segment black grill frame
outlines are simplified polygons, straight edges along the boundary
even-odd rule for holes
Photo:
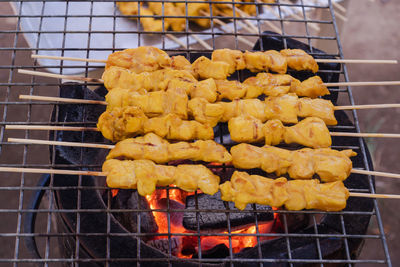
[[[22,52],[37,52],[46,50],[65,51],[65,34],[70,33],[80,33],[89,35],[97,33],[109,33],[113,35],[113,47],[106,48],[91,47],[90,37],[86,48],[76,48],[76,50],[84,50],[89,57],[91,51],[100,51],[105,50],[115,52],[115,37],[127,32],[116,31],[115,23],[117,18],[124,18],[116,10],[113,16],[114,20],[113,31],[91,31],[91,23],[87,31],[57,31],[52,33],[64,35],[63,46],[45,49],[38,47],[40,35],[48,32],[39,30],[27,32],[20,28],[21,19],[29,16],[21,15],[21,7],[15,14],[0,15],[0,19],[13,18],[17,20],[17,26],[15,30],[5,30],[0,33],[14,36],[13,45],[9,47],[1,47],[0,52],[11,54],[11,64],[1,65],[0,70],[9,72],[8,81],[0,83],[0,88],[5,91],[5,95],[0,102],[2,106],[2,119],[0,123],[0,144],[18,149],[23,148],[21,163],[0,163],[2,167],[72,168],[69,164],[54,164],[55,154],[50,155],[53,163],[30,163],[27,156],[32,146],[6,142],[5,125],[19,124],[36,125],[44,125],[42,121],[32,121],[34,111],[37,106],[57,106],[63,104],[51,102],[13,101],[13,89],[21,87],[29,89],[29,94],[35,94],[37,87],[51,88],[59,86],[60,82],[53,80],[31,77],[28,82],[18,83],[14,82],[17,69],[25,69],[44,70],[47,66],[38,65],[36,59],[30,64],[17,64],[18,55]],[[15,245],[14,255],[0,259],[0,261],[15,264],[29,262],[42,262],[46,264],[53,262],[74,263],[92,261],[110,263],[114,261],[112,258],[87,260],[79,258],[79,252],[75,259],[57,258],[51,258],[51,239],[61,235],[52,231],[52,216],[57,213],[76,213],[78,218],[82,212],[96,212],[96,210],[69,209],[65,210],[55,208],[54,196],[50,193],[55,190],[52,184],[53,176],[50,177],[50,184],[43,186],[26,185],[26,174],[19,174],[19,180],[20,184],[16,186],[0,186],[0,192],[13,191],[18,193],[18,208],[8,208],[0,209],[0,214],[15,214],[17,217],[16,232],[0,233],[0,238],[11,237],[15,238]],[[342,47],[335,18],[335,14],[331,1],[325,6],[306,4],[304,0],[300,0],[297,4],[289,3],[263,4],[257,3],[255,5],[277,6],[281,18],[268,20],[277,23],[283,31],[282,37],[306,40],[311,50],[313,40],[322,40],[336,42],[338,52],[327,55],[343,58]],[[301,262],[320,264],[333,263],[351,264],[358,263],[379,263],[391,266],[390,258],[377,202],[374,199],[374,211],[361,213],[358,215],[372,215],[376,220],[379,227],[379,234],[373,234],[358,236],[349,236],[345,234],[338,236],[344,239],[358,237],[381,240],[385,259],[359,260],[351,259],[347,249],[347,259],[339,260],[316,259],[308,261],[292,259],[291,256],[282,262],[291,264]],[[20,255],[20,251],[23,250],[21,241],[31,237],[46,237],[43,259],[37,259]],[[23,215],[32,214],[47,214],[47,224],[45,233],[22,233]],[[237,31],[237,26],[234,22],[235,33],[231,34],[214,32],[214,27],[210,28],[212,33],[202,32],[195,34],[202,35],[212,35],[211,46],[219,48],[217,38],[221,36],[235,36],[235,48],[244,48],[239,43],[237,36],[259,38],[260,34],[245,33]],[[48,206],[36,209],[24,205],[29,195],[38,190],[49,192],[48,197]],[[308,23],[314,23],[318,25],[331,25],[334,30],[334,36],[321,36],[313,35]],[[317,20],[307,18],[306,8],[319,9],[328,11],[332,17],[327,20]],[[21,106],[27,107],[26,120],[16,120],[10,121],[7,109]],[[38,35],[38,41],[35,47],[22,47],[18,45],[21,35],[26,33],[33,33]],[[303,20],[283,18],[281,10],[285,7],[301,7]],[[285,23],[303,23],[305,28],[305,35],[285,34]],[[41,23],[44,18],[62,18],[66,20],[76,17],[84,17],[89,19],[107,17],[103,15],[87,14],[80,16],[71,16],[67,14],[69,1],[67,1],[66,15],[54,16],[43,15],[43,9],[40,18]],[[168,49],[161,47],[169,53],[183,53],[188,57],[193,53],[211,52],[199,47],[184,49]],[[372,167],[368,163],[365,145],[360,137],[358,143],[352,147],[346,147],[360,150],[364,160],[364,169],[368,170]],[[360,131],[358,119],[356,111],[352,111],[351,115],[355,126],[340,126],[332,127],[332,130],[350,130]],[[350,87],[343,89],[333,89],[332,91],[342,94],[347,94],[349,103],[355,105]],[[344,64],[342,70],[337,72],[345,82],[349,80],[346,66]],[[261,33],[265,19],[255,17],[247,20],[256,20],[258,29]],[[172,34],[171,30],[153,34],[161,36],[161,43],[165,45],[166,34]],[[370,190],[352,190],[359,192],[368,192],[375,193],[372,177],[369,176]],[[93,169],[101,167],[97,165],[88,166],[83,164],[73,166],[74,168]],[[91,64],[85,64],[85,75],[89,74],[89,68],[102,68]],[[248,260],[255,263],[270,262],[275,262],[275,260],[261,259]],[[245,261],[245,259],[236,259],[232,258],[221,260],[230,263]],[[58,67],[61,75],[65,67],[62,61]],[[324,212],[302,211],[299,213],[325,214]],[[187,36],[194,35],[191,31],[184,31],[182,35]],[[26,139],[32,135],[32,131],[24,131]],[[139,37],[145,33],[133,30],[128,33],[137,33]],[[81,125],[93,126],[94,123],[82,122]],[[316,233],[313,237],[317,239],[325,236]],[[79,185],[76,189],[81,190],[88,190],[83,186]],[[245,20],[238,17],[231,17],[234,21]],[[278,235],[288,238],[291,234],[286,233]],[[74,187],[56,188],[62,190],[74,189]],[[51,125],[69,125],[65,123],[51,123]],[[79,242],[76,238],[76,249],[79,250]],[[73,233],[75,237],[80,235],[78,226],[77,233]],[[339,212],[340,215],[356,213]],[[19,1],[21,6],[28,1]],[[104,189],[104,187],[96,187],[90,189]],[[222,17],[216,16],[211,18],[225,19]],[[110,215],[111,211],[107,208],[106,212]],[[144,258],[137,263],[146,262]],[[95,1],[90,1],[92,8]],[[134,19],[139,16],[129,16]],[[157,17],[164,19],[165,15]],[[80,184],[83,178],[79,176]],[[47,2],[43,1],[43,8]],[[207,258],[207,262],[213,261]],[[278,211],[284,213],[287,211]],[[214,2],[210,1],[210,5]]]

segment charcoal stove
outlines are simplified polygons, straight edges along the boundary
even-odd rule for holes
[[[323,261],[342,259],[348,254],[350,258],[356,258],[363,240],[356,236],[365,234],[374,204],[370,199],[349,199],[347,209],[341,213],[313,212],[293,212],[254,205],[243,211],[236,210],[233,205],[219,200],[218,196],[213,197],[202,194],[195,194],[180,198],[181,203],[172,198],[173,187],[159,190],[158,194],[164,194],[153,207],[134,190],[124,190],[114,191],[106,190],[97,177],[70,177],[63,175],[54,175],[53,184],[57,206],[61,210],[76,210],[79,202],[79,238],[72,236],[60,238],[61,245],[65,258],[75,257],[77,252],[80,259],[105,259],[113,266],[130,265],[135,262],[146,262],[146,266],[193,266],[203,262],[205,266],[223,266],[230,263],[239,266],[252,266],[256,260],[267,266],[279,262],[283,265],[293,263],[304,264],[319,258]],[[108,151],[99,149],[62,147],[55,148],[55,163],[71,166],[101,166]],[[53,122],[74,124],[83,122],[87,125],[93,124],[104,110],[103,106],[73,105],[63,105],[54,110],[52,117]],[[60,97],[102,100],[106,92],[104,87],[99,88],[93,92],[80,84],[65,84],[60,87]],[[50,136],[51,140],[96,143],[106,142],[99,132],[76,133],[58,132]],[[264,32],[263,37],[257,41],[254,50],[267,49],[281,50],[284,46],[283,39],[272,32]],[[62,233],[76,235],[77,217],[75,211],[56,217]],[[215,129],[215,140],[228,147],[234,144],[230,139],[226,124],[219,124]],[[345,181],[348,188],[369,189],[368,178],[353,174]],[[338,74],[332,72],[341,68],[336,64],[326,64],[320,68],[327,72],[321,75],[325,82],[338,82]],[[340,126],[332,127],[354,132],[354,126],[343,111],[336,113]],[[233,167],[208,164],[219,176],[229,178],[233,171]],[[334,138],[333,147],[351,147],[355,140],[351,138]],[[239,251],[234,243],[250,236],[254,236],[254,246],[245,245]],[[292,39],[286,39],[286,47],[308,49],[306,45]],[[159,214],[163,213],[167,222],[163,227],[155,218]],[[305,72],[295,72],[294,75],[303,80],[312,74]],[[358,155],[353,161],[356,168],[362,166],[362,156]],[[252,233],[237,231],[250,225],[256,230]],[[247,78],[251,73],[242,72],[235,75],[243,79]],[[317,57],[325,57],[325,53],[314,48]],[[191,60],[203,55],[210,56],[206,53],[195,53]],[[329,96],[331,101],[336,102],[337,92]],[[57,190],[58,186],[69,190]],[[165,228],[163,232],[159,231],[160,226]],[[370,158],[367,153],[367,159],[371,165]],[[71,189],[80,186],[81,190]],[[348,237],[344,242],[342,235]],[[79,249],[75,246],[79,241]],[[93,189],[100,186],[99,190]]]
[[[252,205],[240,212],[231,205],[198,193],[186,196],[182,201],[177,201],[172,197],[177,190],[172,187],[160,188],[165,193],[158,203],[157,209],[150,207],[149,201],[141,197],[133,190],[116,192],[105,187],[104,181],[96,177],[55,175],[43,176],[38,186],[25,185],[25,175],[20,175],[21,186],[4,188],[4,190],[19,190],[20,204],[16,210],[1,210],[3,214],[17,214],[17,232],[9,234],[0,234],[2,238],[12,237],[15,241],[13,256],[9,256],[2,261],[17,264],[36,262],[46,265],[55,263],[84,266],[211,266],[262,266],[327,265],[331,264],[348,265],[359,263],[382,263],[391,265],[378,207],[375,200],[350,198],[346,210],[339,212],[302,211],[295,212]],[[330,58],[342,55],[334,14],[330,0],[328,5],[309,4],[302,0],[294,3],[256,4],[277,7],[280,17],[272,19],[258,17],[250,20],[255,21],[260,34],[242,33],[236,23],[244,18],[234,17],[234,33],[223,33],[214,31],[214,24],[210,30],[198,34],[210,36],[212,48],[221,48],[219,38],[226,39],[223,43],[238,49],[252,49],[243,47],[238,37],[247,37],[255,43],[254,50],[290,48],[303,48],[317,58]],[[16,30],[14,46],[11,50],[14,58],[20,48],[16,47],[19,33],[38,34],[37,44],[22,51],[61,51],[61,55],[67,52],[78,51],[89,57],[95,52],[115,51],[118,37],[127,33],[139,35],[137,46],[148,34],[136,29],[128,32],[119,30],[116,21],[124,18],[115,11],[112,17],[114,21],[112,30],[90,28],[93,20],[111,17],[94,13],[94,2],[88,3],[92,7],[89,14],[71,16],[68,12],[70,2],[66,1],[65,14],[45,15],[45,1],[38,17],[41,21],[56,19],[66,19],[63,30],[47,31],[40,30],[34,31]],[[40,165],[30,164],[25,155],[31,146],[24,146],[23,167],[44,167],[65,169],[100,170],[106,151],[97,149],[56,147],[50,147],[50,164]],[[33,95],[37,86],[52,87],[60,86],[60,96],[87,99],[103,99],[106,92],[102,86],[93,92],[81,84],[67,83],[43,82],[33,77],[27,84],[12,84],[14,67],[18,64],[13,60],[9,79],[2,124],[6,124],[7,112],[14,105],[28,105],[26,124],[44,124],[30,119],[36,106],[31,102],[11,102],[8,98],[12,87],[27,86]],[[43,102],[45,106],[54,107],[49,125],[88,126],[93,127],[104,107]],[[369,153],[362,138],[333,138],[334,148],[339,149],[352,148],[359,154],[353,161],[355,168],[372,169]],[[100,143],[106,143],[101,134],[90,132],[54,132],[49,135],[51,140]],[[188,49],[166,47],[166,32],[154,33],[162,39],[161,48],[172,54],[183,54],[192,61],[200,55],[210,56],[210,51],[187,44]],[[378,239],[382,244],[385,259],[357,259],[363,242],[370,239]],[[346,185],[352,192],[375,192],[373,177],[352,174],[346,181]],[[335,112],[340,124],[330,130],[359,132],[357,113]],[[348,80],[346,67],[335,64],[323,64],[319,74],[325,82],[337,82],[341,75]],[[63,42],[57,47],[43,49],[40,45],[40,34],[61,34]],[[87,64],[83,66],[48,65],[38,66],[35,60],[34,65],[21,67],[47,68],[52,67],[61,74],[65,71],[83,68],[87,75],[91,69],[101,67]],[[87,34],[87,48],[67,48],[67,34]],[[68,29],[66,21],[72,18],[88,18],[89,28],[84,31]],[[338,52],[326,53],[311,46],[315,40],[330,41],[337,45]],[[331,25],[334,31],[332,36],[316,36],[308,27],[312,23],[324,26]],[[111,34],[113,42],[103,47],[94,46],[90,38],[97,33]],[[280,12],[286,7],[302,8],[303,20],[287,19]],[[233,144],[226,135],[226,124],[215,128],[216,140],[229,148]],[[318,9],[328,11],[331,16],[327,21],[307,18],[307,9]],[[333,88],[329,99],[335,103],[339,94],[348,96],[350,103],[354,103],[350,88],[343,89]],[[243,237],[253,237],[256,241],[254,246],[246,246],[235,252],[234,241]],[[164,213],[167,219],[167,231],[161,234],[154,218],[156,212]],[[380,234],[365,234],[371,217],[378,221]],[[265,30],[264,21],[271,21],[279,24],[283,35]],[[286,23],[298,23],[304,25],[305,30],[301,33],[291,34],[287,29]],[[207,166],[227,178],[232,170],[229,166]],[[43,214],[48,215],[45,221],[46,229],[39,231],[35,219]],[[25,3],[21,2],[17,11],[18,26],[30,15],[21,15]],[[250,73],[242,71],[232,75],[232,79],[244,80]],[[210,243],[205,247],[201,245],[208,237],[216,237],[223,242]],[[302,80],[311,74],[306,72],[289,73]],[[186,232],[174,231],[174,222],[181,222]],[[236,231],[250,225],[255,229],[254,233],[245,233]],[[23,201],[31,191],[33,195],[29,205],[24,206]],[[190,240],[192,246],[186,246],[184,251],[176,250],[184,244],[183,240]],[[194,33],[185,30],[181,35],[189,37]],[[40,200],[46,195],[47,204],[40,205]],[[29,252],[23,251],[22,241],[26,244]],[[0,128],[3,141],[5,135],[4,128]],[[267,230],[263,229],[262,225],[268,225]],[[26,138],[32,134],[26,131]],[[203,203],[210,203],[211,208]]]

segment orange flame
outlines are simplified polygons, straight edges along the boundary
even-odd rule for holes
[[[261,237],[257,238],[254,234],[257,234],[257,227],[254,225],[250,225],[231,232],[230,239],[228,235],[224,236],[201,236],[200,239],[201,247],[202,251],[206,251],[220,244],[225,244],[228,248],[231,246],[234,253],[240,252],[243,248],[249,247],[253,247],[260,241],[269,238]],[[166,234],[165,236],[158,236],[154,239],[160,239],[167,238],[168,233],[188,233],[191,232],[187,230],[182,226],[182,222],[174,222],[170,221],[170,229],[168,229],[168,217],[165,212],[153,211],[153,215],[158,227],[158,233]],[[152,195],[145,196],[151,209],[160,209],[159,200],[167,196],[166,190],[157,189]],[[178,189],[169,189],[169,198],[182,204],[184,204],[187,196],[195,193],[193,192],[189,193]],[[198,239],[190,236],[182,236],[182,246],[189,246],[197,251],[198,249]],[[267,233],[270,232],[275,222],[262,223],[258,225],[258,233]],[[183,258],[189,258],[193,255],[184,255],[179,252],[176,256]],[[234,234],[252,234],[248,236],[238,236]],[[226,230],[223,234],[229,234]],[[274,214],[274,218],[276,218],[276,214]]]
[[[114,197],[118,194],[119,190],[120,189],[111,189],[112,198],[113,197]]]

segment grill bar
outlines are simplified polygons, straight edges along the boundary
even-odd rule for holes
[[[295,212],[282,210],[275,211],[283,218],[283,233],[260,233],[261,222],[254,216],[255,234],[235,233],[229,216],[240,211],[229,209],[215,210],[199,208],[196,192],[196,208],[192,210],[198,219],[202,212],[226,213],[227,217],[227,233],[206,233],[201,231],[199,222],[194,233],[176,233],[171,230],[172,213],[182,213],[186,211],[170,207],[170,194],[174,187],[165,187],[167,201],[166,208],[151,210],[155,212],[167,212],[168,233],[142,233],[143,218],[140,213],[150,211],[141,205],[134,209],[112,209],[112,192],[104,185],[86,186],[84,177],[79,176],[77,186],[56,186],[54,175],[49,176],[48,184],[40,187],[36,185],[37,176],[29,174],[12,174],[9,181],[0,187],[0,194],[12,195],[9,206],[0,204],[0,214],[13,221],[12,229],[0,229],[0,241],[10,241],[12,249],[5,252],[0,261],[18,266],[27,263],[42,263],[46,266],[56,263],[75,264],[93,262],[110,266],[115,263],[136,262],[136,266],[145,266],[147,262],[166,261],[169,266],[187,259],[173,257],[173,238],[178,237],[194,237],[198,246],[197,257],[189,261],[200,266],[209,263],[224,263],[231,266],[242,263],[255,263],[259,264],[279,262],[291,265],[298,263],[326,264],[339,263],[348,265],[360,263],[371,263],[391,265],[390,257],[382,221],[376,199],[373,211],[346,211],[338,212],[304,211]],[[250,33],[242,29],[239,22],[250,21],[261,33],[269,29],[265,22],[269,21],[281,29],[285,47],[287,38],[297,39],[307,44],[313,56],[319,54],[312,49],[320,42],[335,43],[335,51],[327,51],[328,56],[344,58],[334,11],[331,1],[321,5],[315,1],[299,0],[295,3],[278,1],[272,4],[255,3],[257,7],[267,7],[274,8],[279,17],[265,16],[266,8],[257,10],[257,17],[241,18],[234,9],[232,17],[212,16],[198,16],[194,18],[210,18],[212,28],[194,32],[193,25],[186,20],[186,29],[177,35],[186,45],[187,49],[173,44],[166,35],[175,33],[165,29],[161,32],[145,32],[140,28],[120,28],[124,21],[136,26],[139,17],[143,18],[139,11],[139,15],[126,16],[119,14],[115,1],[91,2],[60,1],[55,3],[43,1],[20,1],[15,3],[15,13],[0,14],[0,22],[10,18],[16,20],[15,27],[1,29],[0,33],[10,39],[0,50],[0,54],[8,54],[11,60],[1,63],[0,72],[8,72],[6,81],[0,82],[1,98],[0,143],[3,157],[0,166],[10,167],[72,168],[98,170],[102,167],[97,164],[85,164],[82,152],[80,162],[74,165],[56,163],[55,146],[48,155],[43,146],[25,145],[7,142],[7,137],[17,137],[47,139],[47,133],[43,131],[5,131],[5,125],[95,125],[95,121],[57,123],[49,122],[48,115],[54,106],[56,116],[65,103],[19,101],[18,94],[45,95],[57,95],[57,88],[61,83],[55,79],[22,76],[15,73],[16,69],[48,70],[61,74],[77,72],[87,76],[103,67],[99,64],[83,63],[72,65],[66,61],[40,61],[28,59],[30,53],[67,56],[77,52],[81,57],[92,58],[122,49],[121,41],[133,36],[137,37],[135,42],[130,42],[128,46],[155,45],[172,54],[180,53],[187,56],[210,51],[193,42],[193,35],[203,38],[214,49],[227,47],[244,50],[252,48],[239,41],[238,36],[255,42],[261,34]],[[233,239],[239,236],[255,236],[259,244],[266,237],[279,237],[285,240],[287,259],[269,259],[258,245],[255,258],[237,258],[233,250]],[[356,260],[351,254],[350,244],[353,239],[362,239],[381,242],[384,258]],[[227,257],[214,259],[204,258],[206,251],[202,251],[201,238],[211,236],[228,237],[229,253]],[[347,216],[370,216],[378,222],[379,234],[349,234],[345,221]],[[167,258],[146,257],[141,245],[149,236],[168,238]],[[112,258],[113,238],[135,236],[137,249],[131,258]],[[117,233],[112,230],[114,214],[136,212],[137,233]],[[85,244],[82,240],[90,237],[104,237],[106,251],[104,257],[86,258],[81,254]],[[298,259],[292,253],[295,247],[294,238],[312,238],[316,251],[316,259]],[[292,214],[310,214],[313,233],[290,233],[288,217]],[[345,254],[339,259],[324,259],[323,238],[337,238],[343,241]],[[94,215],[100,213],[105,214],[105,232],[84,233],[83,219],[87,213]],[[339,216],[340,233],[320,233],[317,218],[333,214]],[[87,191],[102,191],[106,199],[104,208],[88,209],[82,204]],[[77,190],[77,206],[70,208],[58,207],[56,192]],[[352,146],[333,146],[337,149],[352,148],[362,153],[363,165],[357,168],[369,170],[367,151],[362,139],[358,138]],[[60,225],[53,219],[75,214],[76,224],[70,226],[72,233],[56,232]],[[59,237],[72,239],[72,255],[65,257],[54,245]],[[34,213],[38,218],[37,231],[28,234],[23,231],[24,217]],[[30,255],[23,244],[29,238],[40,240],[39,252],[42,258],[38,259]],[[46,197],[39,209],[33,209],[28,204],[32,195],[38,190],[46,191]],[[331,128],[360,132],[357,113],[354,109],[351,113],[354,126],[339,125]],[[341,95],[347,94],[349,104],[355,105],[351,87],[331,90]],[[162,3],[162,15],[153,17],[162,20],[164,27],[166,18],[187,18],[187,14],[183,16],[164,14],[165,1],[152,1]],[[321,73],[337,73],[345,81],[349,81],[347,69],[344,64],[342,70],[322,70]],[[231,23],[232,33],[221,32],[215,19]],[[373,178],[369,177],[369,189],[351,189],[352,192],[374,192]],[[287,15],[288,9],[299,10],[301,19],[294,19]],[[70,42],[74,35],[82,37],[82,46],[73,46]],[[329,12],[329,18],[316,18],[314,11]],[[99,13],[99,5],[107,5],[113,10],[107,13]],[[316,32],[312,25],[329,28],[331,32]],[[98,35],[108,36],[110,42],[102,43],[96,39]],[[234,1],[225,3],[231,6],[238,4],[249,5],[254,3]],[[111,26],[99,27],[98,21],[108,21]],[[60,41],[49,46],[44,43],[52,38]],[[254,207],[246,213],[263,213]],[[9,160],[4,156],[14,152],[15,157]],[[76,21],[81,27],[71,27],[71,21]],[[177,3],[196,3],[196,1],[171,1]],[[30,13],[26,9],[36,5],[37,9]],[[85,8],[76,13],[76,7],[80,4]],[[222,2],[207,1],[212,11],[213,4]],[[57,4],[59,8],[52,13],[48,11]],[[219,140],[223,145],[225,141],[221,131]],[[224,173],[229,171],[229,166],[221,166]],[[38,26],[29,28],[28,21]],[[30,45],[25,44],[23,36],[28,39]],[[48,27],[53,23],[61,27]],[[152,39],[161,40],[152,44]],[[86,84],[93,87],[98,84]],[[81,141],[85,138],[82,132]]]

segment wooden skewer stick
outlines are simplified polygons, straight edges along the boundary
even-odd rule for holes
[[[41,125],[7,125],[6,124],[5,129],[10,130],[43,130],[50,131],[48,130],[61,131],[100,131],[95,127],[87,127],[67,126],[61,126]]]
[[[0,172],[7,172],[28,173],[37,173],[54,174],[73,175],[77,175],[98,176],[107,176],[107,174],[103,172],[91,171],[86,171],[68,170],[50,169],[30,168],[25,168],[5,167],[0,167]]]
[[[296,12],[292,13],[291,16],[299,20],[304,20],[304,17],[303,17],[297,13],[299,13],[303,11],[297,12],[297,10],[296,8]],[[320,31],[320,27],[318,25],[311,23],[308,24],[308,25],[315,30],[319,32]],[[269,6],[268,6],[271,12],[278,18],[280,18],[280,17],[279,13],[275,11],[273,7]],[[282,1],[280,2],[292,4],[287,1]],[[257,0],[257,2],[262,3],[260,0]],[[286,7],[289,8],[291,7]]]
[[[93,176],[104,177],[108,174],[104,172],[92,171],[87,171],[67,170],[51,169],[29,168],[25,168],[5,167],[0,167],[0,172],[28,173],[51,174],[74,175]],[[395,199],[400,199],[400,195],[388,194],[382,194],[362,193],[350,192],[349,195],[353,197],[361,197],[374,198]]]
[[[258,34],[258,31],[256,31],[252,28],[251,28],[241,21],[240,20],[236,20],[236,23],[242,27],[243,28],[247,30],[248,32]],[[221,11],[217,10],[216,9],[215,14],[218,15],[227,17],[231,16]],[[219,19],[215,18],[213,18],[213,21],[216,22],[221,25],[226,26],[228,25]],[[200,11],[201,14],[205,16],[209,16],[210,14],[204,11]],[[233,21],[232,19],[229,21]],[[233,28],[232,31],[233,32],[234,32]]]
[[[348,20],[346,17],[338,12],[334,12],[335,16],[344,21],[345,22],[349,21]]]
[[[28,173],[51,174],[74,175],[95,176],[104,177],[108,174],[104,172],[92,171],[85,171],[69,170],[51,169],[29,168],[2,167],[0,167],[0,172],[5,172],[24,173]],[[378,198],[393,199],[400,199],[400,195],[388,194],[382,194],[362,193],[350,192],[349,196],[358,197]]]
[[[46,77],[62,79],[75,80],[79,81],[83,81],[93,83],[103,83],[105,82],[101,79],[91,78],[86,77],[69,75],[55,74],[46,72],[34,71],[30,70],[18,69],[18,73],[31,75],[36,76]]]
[[[196,41],[206,49],[209,50],[213,50],[213,48],[202,39],[200,38],[196,35],[191,35],[195,40],[196,38]]]
[[[389,108],[400,108],[400,104],[372,104],[370,105],[356,105],[340,106],[336,106],[335,105],[334,110],[357,110],[364,109]]]
[[[94,83],[101,83],[105,82],[102,79],[90,78],[79,76],[65,75],[48,73],[46,72],[35,71],[25,70],[19,69],[18,72],[22,74],[27,74],[37,76],[49,77],[53,78],[64,79],[73,80],[84,81]],[[372,82],[346,82],[328,83],[324,83],[324,85],[328,87],[349,86],[375,86],[382,85],[386,86],[391,85],[400,85],[400,81],[380,81],[374,82],[376,81]]]
[[[330,135],[333,136],[352,137],[366,137],[375,138],[373,137],[380,138],[400,138],[400,134],[396,134],[378,133],[361,133],[343,132],[330,132]]]
[[[400,175],[398,174],[383,172],[374,171],[370,171],[358,169],[352,169],[351,172],[353,173],[367,175],[371,175],[383,177],[398,178],[400,178]]]
[[[213,21],[217,24],[218,24],[223,27],[221,29],[225,32],[229,33],[233,33],[234,31],[234,29],[230,26],[225,23],[219,19],[214,18]],[[254,46],[253,42],[250,41],[241,36],[237,36],[237,39],[242,42],[252,47]],[[252,32],[252,29],[248,28],[246,25],[239,21],[237,21],[237,23],[250,32]],[[209,14],[204,11],[200,11],[200,15],[201,14],[205,16],[209,16]]]
[[[95,127],[82,127],[64,126],[60,126],[38,125],[7,125],[6,124],[5,129],[12,130],[49,130],[72,131],[100,131]],[[331,137],[332,136],[357,137],[365,137],[388,138],[400,138],[400,134],[373,133],[363,133],[341,132],[330,132]]]
[[[215,20],[215,22],[230,29],[230,30],[222,28],[222,30],[228,33],[231,32],[233,32],[233,28],[227,25],[221,21],[219,20]],[[237,39],[245,44],[249,45],[250,47],[254,46],[254,43],[248,40],[241,36],[237,36]],[[222,24],[221,24],[218,22],[222,22]]]
[[[385,86],[396,85],[400,85],[400,81],[368,81],[366,82],[346,82],[328,83],[324,83],[324,85],[328,87],[347,86],[377,86],[381,85]]]
[[[314,60],[318,63],[344,63],[351,64],[355,63],[372,64],[398,64],[398,61],[396,60],[373,60],[355,59],[316,59]]]
[[[77,61],[91,62],[102,63],[107,63],[107,60],[91,59],[82,58],[70,57],[65,57],[55,56],[43,55],[33,54],[32,53],[31,58],[48,59],[60,60]]]
[[[30,139],[12,138],[8,138],[8,142],[20,143],[27,144],[48,145],[65,146],[76,147],[95,148],[112,149],[116,146],[112,145],[103,144],[89,143],[69,142],[63,141],[54,141],[46,140]]]
[[[262,21],[273,30],[279,34],[283,35],[281,34],[283,33],[281,29],[281,28],[278,27],[274,25],[271,21],[266,20]]]
[[[400,199],[400,195],[388,194],[379,194],[365,193],[361,193],[351,192],[348,194],[352,197],[358,197],[371,198],[375,198],[392,199]]]
[[[187,47],[185,43],[183,42],[178,38],[172,34],[166,34],[166,38],[167,37],[173,41],[180,45],[184,48],[186,49]]]
[[[102,144],[89,143],[71,142],[58,141],[42,140],[35,139],[13,138],[8,138],[8,142],[11,142],[23,144],[31,144],[48,145],[67,146],[76,147],[95,148],[108,149],[112,149],[116,146],[112,145]],[[399,178],[400,180],[400,174],[381,172],[362,170],[356,169],[352,169],[351,172],[352,173],[367,175],[372,175],[376,176],[394,178]]]
[[[348,12],[347,11],[346,8],[341,5],[338,3],[334,1],[332,1],[332,5],[339,10],[344,13]]]
[[[241,17],[245,18],[249,18],[248,14],[238,8],[234,6],[234,8],[235,12],[239,14]],[[245,23],[257,33],[259,32],[256,26],[254,26],[254,24],[247,20],[244,20],[244,24]],[[232,8],[233,7],[228,4],[226,4],[226,6],[232,9]]]
[[[378,60],[350,59],[316,59],[314,60],[318,63],[353,63],[374,64],[398,64],[398,60]],[[75,61],[94,62],[99,62],[101,61],[96,59],[77,58],[67,57],[63,57],[39,55],[31,55],[32,58],[44,58],[58,60],[71,60]],[[213,19],[215,21],[221,25],[225,25],[227,24],[217,19]],[[101,63],[102,62],[106,63],[107,61],[102,59]],[[221,22],[222,24],[219,23]]]
[[[19,98],[29,100],[46,101],[63,102],[67,103],[84,104],[94,104],[107,105],[107,101],[92,100],[80,99],[70,98],[56,97],[52,97],[33,95],[20,95]],[[346,110],[369,109],[392,108],[400,108],[400,104],[375,104],[371,105],[358,105],[338,106],[334,106],[334,110]]]
[[[66,103],[79,104],[94,104],[107,105],[107,102],[105,101],[96,100],[78,99],[71,98],[55,97],[42,96],[34,95],[19,95],[19,98],[22,99],[28,100],[47,101],[62,102]]]

